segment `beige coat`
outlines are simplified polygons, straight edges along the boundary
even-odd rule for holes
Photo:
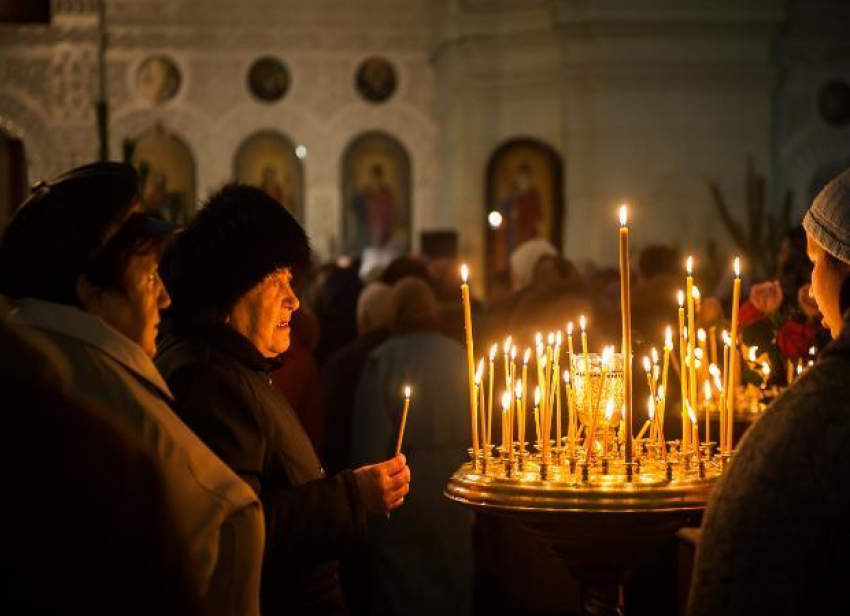
[[[179,515],[178,526],[185,537],[207,613],[231,616],[255,615],[259,613],[259,585],[264,537],[263,516],[259,501],[252,489],[236,475],[174,414],[170,406],[171,392],[151,360],[140,347],[112,328],[98,317],[74,307],[25,298],[10,315],[10,321],[36,329],[63,354],[71,368],[71,385],[75,393],[95,399],[110,412],[111,418],[142,438],[160,464],[176,511]]]

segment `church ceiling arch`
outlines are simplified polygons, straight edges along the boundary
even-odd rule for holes
[[[560,250],[562,243],[562,224],[565,218],[563,191],[563,163],[561,157],[553,147],[538,139],[527,137],[518,137],[502,143],[492,153],[486,166],[485,185],[486,202],[480,219],[485,228],[487,271],[492,275],[507,275],[510,254],[525,241],[540,238],[547,240]]]
[[[258,187],[283,205],[300,221],[304,221],[304,177],[302,160],[298,154],[301,150],[297,150],[295,145],[286,135],[274,130],[265,129],[252,133],[242,142],[236,152],[233,161],[233,178],[237,181]]]

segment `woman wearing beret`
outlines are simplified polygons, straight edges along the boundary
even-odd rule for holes
[[[96,400],[113,421],[139,437],[157,462],[177,517],[175,521],[188,551],[197,594],[207,614],[238,616],[258,614],[264,526],[258,497],[171,411],[172,394],[152,361],[160,311],[170,303],[157,271],[159,257],[171,230],[138,211],[138,179],[132,166],[116,163],[97,163],[73,170],[48,184],[39,185],[14,216],[0,243],[0,292],[16,301],[9,320],[40,334],[60,351],[70,368],[72,393]],[[61,523],[62,511],[57,511],[57,523]]]
[[[284,397],[269,379],[290,344],[289,322],[300,304],[291,287],[292,268],[308,263],[309,245],[305,232],[285,208],[256,188],[233,184],[212,195],[170,248],[163,264],[164,279],[172,297],[173,332],[166,339],[156,361],[176,396],[178,413],[255,490],[263,502],[267,526],[266,555],[263,572],[261,600],[263,614],[338,614],[346,612],[337,577],[337,559],[365,538],[367,516],[381,515],[401,505],[411,476],[402,455],[381,463],[326,477],[306,433]]]
[[[841,581],[846,576],[850,539],[846,522],[850,506],[850,348],[850,178],[850,168],[831,182],[817,197],[804,218],[809,256],[813,263],[811,293],[833,338],[810,367],[771,405],[745,436],[706,514],[696,560],[688,613],[692,616],[726,615],[822,615],[846,613],[846,594]]]

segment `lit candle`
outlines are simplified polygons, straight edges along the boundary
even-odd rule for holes
[[[622,205],[620,209],[620,230],[619,230],[621,294],[622,334],[622,344],[624,379],[625,429],[625,459],[628,481],[632,478],[632,405],[632,367],[631,348],[632,340],[630,302],[630,272],[629,249],[629,232],[627,224],[628,209],[626,205]]]
[[[476,402],[478,407],[480,439],[481,443],[483,457],[486,457],[488,448],[486,417],[484,402],[483,388],[481,384],[483,378],[484,362],[483,358],[479,361],[475,376],[475,388]]]
[[[488,415],[487,424],[487,431],[486,440],[488,444],[492,443],[492,416],[493,404],[495,359],[498,349],[498,345],[494,343],[491,347],[489,356],[488,395],[488,400],[487,411]]]
[[[568,435],[570,446],[570,457],[575,457],[576,453],[576,434],[577,430],[576,426],[574,390],[571,384],[570,370],[565,370],[563,376],[565,384],[565,390],[568,414]]]
[[[704,382],[705,410],[705,417],[706,425],[705,432],[706,444],[710,443],[710,405],[712,397],[712,389],[711,384],[707,378]]]
[[[471,315],[471,304],[470,300],[469,287],[467,283],[468,275],[468,268],[464,263],[461,268],[462,285],[461,288],[464,313],[466,336],[467,356],[469,387],[471,421],[472,427],[473,451],[473,465],[477,467],[479,452],[479,439],[477,421],[477,397],[474,390],[474,361],[473,338]]]
[[[651,393],[648,398],[648,413],[649,419],[646,420],[643,426],[636,437],[635,436],[635,441],[638,442],[642,439],[647,430],[652,424],[652,420],[654,416],[654,397]]]
[[[684,307],[685,299],[684,294],[681,290],[677,292],[678,307],[680,363],[680,376],[682,412],[681,411],[682,427],[682,450],[686,448],[689,442],[690,432],[689,419],[685,409],[685,406],[688,399],[688,370],[686,364],[685,312]]]
[[[731,453],[733,446],[733,436],[732,429],[734,421],[735,401],[736,396],[735,379],[737,364],[737,349],[739,308],[741,288],[740,269],[740,260],[737,256],[734,261],[734,268],[735,276],[733,284],[732,313],[730,339],[728,386],[726,390],[727,418],[727,449]]]
[[[664,397],[660,399],[660,406],[658,410],[658,423],[663,426],[666,407],[666,395],[668,384],[668,375],[670,354],[673,348],[672,328],[667,326],[665,330],[665,338],[662,373],[662,382],[661,387],[664,393]]]
[[[723,387],[723,404],[720,408],[721,421],[722,421],[721,433],[722,445],[721,452],[725,453],[729,452],[729,432],[728,424],[735,420],[730,415],[728,411],[728,401],[729,393],[727,388],[729,384],[728,377],[728,369],[731,341],[728,333],[725,329],[722,333],[723,349],[723,366],[722,379]]]
[[[520,435],[521,449],[524,454],[525,448],[525,433],[527,404],[527,395],[522,398],[522,403],[520,423]],[[521,388],[524,393],[528,391],[527,369],[531,351],[530,349],[526,349],[523,358],[523,365],[521,379]]]
[[[398,436],[395,454],[397,456],[400,454],[401,450],[404,432],[405,431],[406,421],[410,403],[411,390],[410,386],[405,386],[404,391],[404,400],[399,431]]]
[[[687,302],[688,335],[687,342],[687,352],[690,362],[688,373],[688,384],[689,396],[688,401],[692,410],[697,408],[697,382],[695,354],[696,335],[695,318],[695,310],[693,288],[694,283],[693,276],[693,257],[689,256],[687,260],[686,298]]]
[[[503,422],[503,454],[508,457],[509,462],[513,462],[513,451],[512,428],[510,418],[511,396],[510,391],[504,391],[502,398]]]
[[[515,391],[516,403],[517,431],[520,457],[523,457],[524,453],[524,413],[522,412],[523,398],[523,390],[522,381],[517,381]]]
[[[537,438],[538,443],[542,443],[542,438],[540,425],[539,410],[540,396],[541,398],[540,389],[538,385],[534,392],[534,407],[533,411],[534,415]]]
[[[696,414],[693,409],[688,406],[688,413],[692,426],[692,441],[697,461],[699,462],[701,458],[699,435],[699,428]]]
[[[590,367],[587,336],[587,321],[584,315],[580,315],[579,323],[581,334],[581,342],[583,358],[585,383],[584,393],[585,392],[583,403],[584,403],[587,418],[590,419],[590,414],[593,410],[592,406],[591,393]]]

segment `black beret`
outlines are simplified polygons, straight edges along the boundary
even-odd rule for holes
[[[304,230],[288,210],[260,189],[232,182],[209,197],[195,217],[167,249],[160,267],[165,284],[172,300],[171,313],[176,320],[201,316],[225,316],[244,294],[275,270],[303,265],[309,262],[310,252],[309,241]]]
[[[15,298],[31,296],[62,303],[76,303],[76,280],[126,219],[138,199],[139,185],[137,173],[131,165],[114,162],[97,162],[73,169],[50,181],[37,184],[12,218],[0,242],[0,293]]]

